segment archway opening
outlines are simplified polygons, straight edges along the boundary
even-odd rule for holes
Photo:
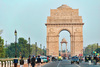
[[[59,34],[59,56],[66,57],[67,57],[71,55],[71,49],[70,36],[70,32],[66,30],[61,30]],[[61,47],[61,45],[62,45],[62,46]]]

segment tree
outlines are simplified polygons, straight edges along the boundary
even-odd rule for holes
[[[10,46],[7,47],[5,51],[6,55],[6,57],[10,57],[11,58],[15,56],[15,43],[11,43]],[[19,58],[19,53],[18,55],[19,50],[20,49],[18,44],[17,45],[16,47],[19,48],[18,50],[17,48],[17,55]]]
[[[24,57],[28,57],[29,55],[29,45],[27,44],[27,40],[24,39],[24,38],[20,38],[18,39],[17,48],[17,57],[23,56]],[[15,43],[11,43],[10,46],[9,45],[6,49],[6,57],[14,57],[15,55]]]
[[[0,36],[0,58],[4,58],[5,56],[4,45],[4,41]]]
[[[35,55],[35,56],[43,54],[43,49],[42,49],[37,46],[37,51],[36,51],[36,45],[35,44],[32,44],[32,47],[31,48],[32,51],[31,51],[31,55]],[[36,55],[36,54],[38,54]],[[37,52],[37,53],[36,53]],[[42,52],[42,53],[41,53]]]
[[[29,44],[27,44],[27,40],[26,40],[23,38],[19,38],[18,41],[18,43],[20,47],[20,51],[19,54],[20,52],[23,57],[28,57],[29,55]]]
[[[17,57],[23,56],[24,57],[28,57],[29,55],[29,45],[27,40],[21,37],[21,38],[18,39],[17,48]],[[6,57],[11,57],[11,58],[15,56],[15,43],[11,43],[10,46],[7,47],[5,51],[6,55]],[[31,55],[35,55],[36,53],[36,46],[37,45],[34,44],[30,45],[30,51]],[[43,51],[43,49],[41,49],[38,47],[37,48],[37,55],[40,55],[40,49],[42,53]],[[46,52],[46,51],[45,50],[45,52]]]
[[[84,55],[92,55],[94,53],[91,51],[95,51],[97,48],[97,44],[96,43],[94,44],[89,45],[85,48]],[[100,49],[100,46],[98,46],[99,47]]]

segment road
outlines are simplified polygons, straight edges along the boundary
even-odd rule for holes
[[[54,62],[56,61],[52,62],[51,62],[41,67],[100,67],[100,65],[99,64],[95,65],[91,64],[90,66],[87,62],[82,62],[79,64],[75,64],[77,63],[72,64],[71,65],[70,60],[64,60],[62,61],[58,61]]]

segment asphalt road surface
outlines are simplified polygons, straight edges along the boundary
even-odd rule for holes
[[[84,62],[84,61],[79,64],[73,63],[75,64],[71,64],[70,60],[65,60],[61,61],[57,61],[51,62],[41,67],[100,67],[100,64],[95,65],[93,64],[89,65],[88,62]]]

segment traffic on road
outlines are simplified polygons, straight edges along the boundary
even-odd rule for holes
[[[94,61],[93,63],[94,60],[90,62],[89,58],[91,57],[89,56],[87,61],[85,61],[85,57],[83,60],[83,57],[81,61],[79,58],[80,57],[74,56],[69,59],[67,58],[62,58],[61,56],[57,58],[55,57],[51,57],[51,62],[48,63],[41,67],[100,67],[100,63],[98,61],[96,65]],[[92,59],[91,58],[91,60],[92,60]]]

